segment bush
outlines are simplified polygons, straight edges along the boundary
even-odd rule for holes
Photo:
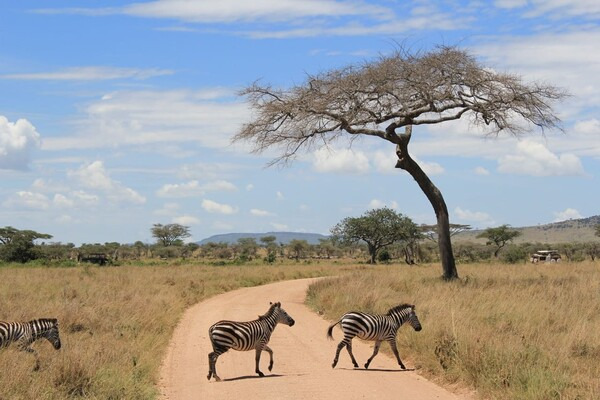
[[[514,264],[527,261],[528,255],[525,249],[519,246],[515,245],[511,245],[506,248],[501,254],[501,259],[505,262],[512,264]]]

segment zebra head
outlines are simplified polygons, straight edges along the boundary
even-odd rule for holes
[[[40,335],[48,340],[53,346],[58,351],[61,347],[61,342],[59,334],[59,328],[57,319],[52,318],[50,319],[45,319],[46,330]]]
[[[287,325],[291,327],[295,324],[295,322],[293,318],[288,315],[286,311],[282,308],[281,309],[281,305],[280,301],[275,303],[271,303],[271,307],[272,307],[275,314],[277,323],[282,323]]]
[[[418,318],[416,314],[415,305],[410,305],[410,310],[408,316],[407,322],[413,327],[415,331],[421,331],[422,327]]]

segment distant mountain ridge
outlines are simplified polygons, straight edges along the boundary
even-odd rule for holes
[[[600,224],[600,215],[577,219],[573,219],[534,226],[520,227],[511,227],[521,232],[521,236],[517,237],[514,241],[516,243],[523,243],[527,242],[534,243],[538,242],[543,243],[558,243],[585,242],[596,241],[600,239],[595,234],[595,227]],[[454,237],[455,241],[485,242],[487,239],[479,239],[475,237],[484,230],[474,230],[462,232]]]
[[[291,240],[305,240],[310,244],[318,244],[320,239],[326,239],[329,237],[324,235],[315,233],[291,232],[268,232],[264,233],[231,233],[214,235],[197,242],[197,244],[202,245],[212,242],[213,243],[222,243],[233,244],[237,243],[240,238],[254,238],[260,245],[260,238],[267,236],[275,236],[277,244],[282,243],[287,245]]]

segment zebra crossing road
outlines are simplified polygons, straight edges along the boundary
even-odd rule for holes
[[[327,341],[326,332],[330,323],[314,313],[303,304],[307,287],[315,279],[302,279],[237,290],[216,296],[194,306],[187,310],[175,331],[162,366],[159,387],[162,400],[236,399],[241,398],[246,400],[259,399],[345,400],[362,399],[461,400],[474,399],[473,395],[452,393],[428,381],[413,371],[402,371],[393,358],[381,353],[372,363],[369,370],[354,370],[346,352],[342,353],[337,369],[330,368],[338,341],[342,338],[342,333],[337,327],[333,334],[337,341]],[[296,322],[293,327],[281,325],[274,331],[269,344],[274,353],[274,369],[269,373],[267,368],[269,356],[262,357],[261,368],[266,375],[260,379],[254,372],[254,351],[245,352],[229,351],[218,359],[217,366],[222,382],[207,381],[208,355],[212,350],[208,334],[209,327],[217,321],[224,319],[243,321],[255,319],[267,309],[270,301],[280,301],[285,309]],[[372,353],[372,343],[357,342],[353,346],[353,353],[362,365]],[[410,370],[411,364],[409,359],[405,364]]]

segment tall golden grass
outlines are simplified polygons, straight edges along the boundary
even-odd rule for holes
[[[330,266],[293,264],[280,266],[237,266],[217,267],[192,265],[52,268],[24,268],[6,267],[0,268],[0,320],[25,321],[41,317],[57,317],[59,321],[63,348],[57,352],[45,341],[35,342],[34,347],[40,355],[41,369],[33,371],[34,357],[28,353],[20,352],[13,346],[0,350],[0,399],[67,399],[71,398],[110,399],[151,399],[157,397],[156,383],[160,364],[173,331],[184,310],[191,305],[213,295],[240,287],[260,285],[279,280],[319,276],[337,272],[340,268]]]
[[[439,266],[406,267],[402,266],[366,267],[350,274],[317,282],[309,288],[308,303],[331,320],[337,320],[346,311],[357,310],[383,313],[392,306],[406,302],[415,304],[423,327],[420,333],[409,327],[400,328],[398,337],[400,354],[405,364],[416,367],[422,373],[437,380],[475,389],[481,398],[536,400],[558,399],[567,400],[600,399],[600,265],[589,262],[580,264],[524,265],[511,266],[498,264],[460,266],[461,281],[447,283],[439,278]]]

